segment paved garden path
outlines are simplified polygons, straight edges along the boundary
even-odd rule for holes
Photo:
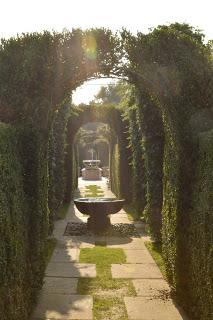
[[[97,241],[105,241],[107,247],[114,248],[122,248],[126,255],[127,259],[125,264],[111,264],[112,278],[132,279],[137,295],[136,297],[124,297],[124,301],[129,319],[140,320],[185,320],[186,318],[167,295],[169,288],[159,269],[149,253],[144,243],[147,238],[144,233],[144,227],[142,223],[136,223],[135,225],[140,235],[140,238],[128,238],[89,236],[63,236],[68,222],[86,221],[87,218],[80,213],[71,202],[68,214],[64,220],[60,220],[55,223],[54,237],[57,239],[57,245],[47,268],[43,288],[41,292],[37,306],[32,316],[32,320],[68,320],[93,319],[93,297],[89,295],[77,295],[77,283],[79,278],[83,277],[88,278],[92,278],[96,277],[96,266],[93,264],[79,263],[79,254],[81,248],[90,248],[94,247]],[[93,184],[99,185],[104,191],[104,196],[109,197],[114,197],[107,185],[106,180],[92,182],[79,180],[79,189],[82,195],[86,185]],[[111,217],[111,223],[133,223],[128,220],[127,215],[123,209],[119,213]]]

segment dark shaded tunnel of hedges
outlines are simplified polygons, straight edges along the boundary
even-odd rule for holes
[[[74,138],[77,131],[83,124],[96,120],[106,123],[114,130],[116,138],[111,145],[111,188],[118,197],[124,197],[135,209],[139,217],[143,216],[149,226],[149,232],[154,241],[161,242],[168,280],[179,302],[194,320],[213,320],[213,314],[213,171],[213,84],[212,49],[211,44],[205,44],[202,34],[188,25],[175,23],[169,26],[158,26],[147,34],[132,35],[125,30],[118,37],[108,29],[76,30],[53,34],[48,32],[28,34],[2,41],[0,51],[0,236],[0,320],[28,320],[39,290],[42,286],[46,261],[47,239],[54,227],[54,222],[63,203],[71,201],[77,181],[77,164],[75,154]],[[74,107],[70,102],[70,95],[75,89],[89,79],[102,76],[122,78],[130,84],[132,95],[123,109],[115,105],[102,107],[88,106]],[[95,39],[97,46],[96,59],[92,60],[84,49],[91,36]]]

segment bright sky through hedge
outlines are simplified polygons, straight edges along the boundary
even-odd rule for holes
[[[88,58],[92,60],[95,60],[97,56],[97,46],[96,39],[91,35],[90,35],[86,37],[83,41],[82,45],[84,49],[85,53],[87,57]]]
[[[62,0],[58,1],[54,0],[2,0],[0,7],[1,11],[0,24],[0,37],[6,37],[15,36],[17,33],[50,30],[62,31],[63,29],[82,28],[82,29],[98,27],[107,27],[115,31],[124,27],[135,33],[138,29],[143,32],[148,32],[149,28],[153,28],[160,24],[168,24],[174,22],[184,22],[204,31],[207,39],[213,39],[213,24],[212,20],[213,4],[212,0],[150,0],[91,0]],[[75,103],[88,102],[99,89],[98,84],[104,80],[97,80],[94,86],[90,84],[84,87],[84,90],[78,91],[74,96]],[[87,52],[90,57],[95,57],[95,49],[91,47]],[[109,80],[105,80],[105,84],[109,82]]]

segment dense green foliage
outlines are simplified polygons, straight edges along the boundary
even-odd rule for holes
[[[23,319],[27,317],[28,309],[28,303],[32,288],[28,286],[31,276],[28,271],[29,261],[27,256],[29,255],[27,227],[27,210],[23,187],[22,174],[22,166],[18,154],[17,137],[17,132],[8,125],[0,123],[0,211],[0,295],[0,317],[2,320],[13,319]]]
[[[130,65],[126,72],[131,82],[136,86],[139,93],[139,108],[141,119],[141,127],[144,138],[147,178],[147,203],[156,199],[157,208],[161,208],[163,194],[162,221],[162,243],[167,275],[170,282],[177,294],[179,300],[188,310],[192,311],[191,302],[195,293],[191,290],[190,275],[191,256],[189,236],[192,231],[190,216],[193,206],[192,196],[194,185],[196,150],[190,126],[190,119],[194,113],[203,108],[210,108],[213,104],[212,94],[213,82],[213,77],[211,56],[208,45],[203,44],[201,34],[187,25],[174,24],[169,26],[160,26],[146,35],[140,33],[135,37],[124,31],[123,35],[124,45]],[[153,237],[159,239],[159,229],[156,224],[157,217],[162,210],[157,210],[157,215],[153,216],[153,212],[148,209],[148,216]],[[158,109],[158,114],[155,121],[155,111],[153,107]],[[204,250],[201,244],[197,244],[202,252]],[[155,193],[151,192],[154,185]],[[163,191],[162,188],[162,176],[163,178]],[[199,320],[203,315],[199,314]],[[200,284],[196,283],[197,289]]]
[[[64,161],[65,159],[66,137],[66,128],[70,106],[66,105],[56,113],[53,124],[50,136],[48,158],[49,182],[48,198],[48,202],[50,213],[50,223],[52,229],[53,222],[57,215],[62,204],[64,199],[65,185]]]
[[[191,258],[190,263],[190,285],[191,295],[193,298],[192,305],[193,315],[193,319],[200,319],[205,320],[212,319],[213,309],[212,303],[213,299],[213,231],[213,169],[212,171],[213,163],[213,130],[205,132],[199,134],[197,168],[197,172],[195,182],[195,186],[193,194],[193,209],[191,213],[191,227],[189,239],[189,253]]]
[[[131,151],[131,158],[132,178],[132,201],[134,205],[135,211],[137,214],[138,218],[141,217],[146,203],[146,188],[147,184],[145,164],[144,153],[141,128],[139,121],[137,106],[132,106],[129,108],[127,117],[129,121],[129,141],[130,139],[129,147]]]
[[[117,142],[110,147],[110,187],[113,193],[118,197],[120,196],[120,159],[119,146]]]
[[[156,107],[151,99],[144,95],[140,95],[138,108],[139,120],[140,125],[143,139],[144,157],[146,177],[146,206],[144,210],[144,215],[149,225],[150,232],[152,236],[155,241],[160,242],[161,240],[162,215],[161,214],[162,210],[163,190],[162,184],[163,172],[163,163],[164,141],[164,136],[162,120],[160,116],[158,108]]]

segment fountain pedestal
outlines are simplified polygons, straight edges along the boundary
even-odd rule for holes
[[[80,199],[75,199],[74,202],[77,208],[81,213],[89,215],[87,222],[88,229],[95,232],[96,233],[102,232],[106,230],[110,227],[111,224],[109,215],[114,214],[121,210],[126,200],[122,200],[114,198],[78,198]]]
[[[99,168],[100,160],[83,160],[83,165],[84,163],[85,168],[82,169],[82,179],[85,180],[101,180],[102,178],[102,170],[103,169]]]

